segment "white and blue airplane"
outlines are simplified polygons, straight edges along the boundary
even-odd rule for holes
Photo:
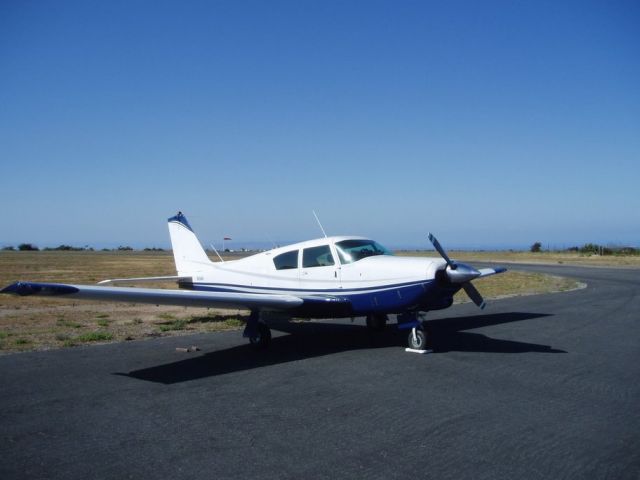
[[[231,261],[212,262],[205,252],[185,216],[180,212],[167,220],[177,272],[176,276],[150,277],[106,280],[96,285],[82,285],[28,282],[18,282],[4,288],[0,292],[21,295],[47,295],[81,299],[202,307],[241,308],[251,310],[243,335],[258,347],[266,347],[272,338],[267,322],[274,312],[292,318],[349,318],[365,316],[368,328],[379,331],[385,327],[389,314],[397,314],[398,328],[410,330],[407,343],[411,349],[425,349],[427,337],[423,322],[423,312],[448,308],[453,302],[453,295],[462,288],[479,308],[486,306],[483,298],[472,284],[472,280],[504,272],[504,268],[475,268],[452,260],[432,234],[429,239],[442,258],[412,257],[398,257],[374,240],[355,236],[332,236],[285,246]],[[180,289],[166,289],[112,286],[116,284],[175,280]]]

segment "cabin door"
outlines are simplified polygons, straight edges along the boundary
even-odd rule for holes
[[[303,289],[323,290],[336,289],[340,287],[340,278],[339,268],[335,260],[328,244],[315,247],[309,247],[302,250],[302,262],[300,272],[300,284]]]

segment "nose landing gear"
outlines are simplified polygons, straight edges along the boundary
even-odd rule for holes
[[[415,350],[426,350],[427,340],[427,336],[426,332],[422,329],[414,326],[408,336],[408,348]]]
[[[429,336],[422,320],[417,312],[409,312],[398,315],[398,328],[402,330],[405,329],[410,329],[407,339],[408,348],[414,351],[419,351],[424,352],[428,347],[428,343],[430,340]]]

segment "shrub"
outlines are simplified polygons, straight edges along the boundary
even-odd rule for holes
[[[530,251],[536,253],[541,251],[541,242],[536,242],[530,247]]]
[[[580,248],[580,252],[584,254],[590,254],[611,255],[614,253],[612,249],[608,247],[604,247],[604,246],[592,243],[587,243]]]
[[[84,342],[109,341],[113,339],[113,334],[108,332],[98,331],[94,331],[81,335],[76,338],[77,341]]]
[[[50,251],[84,251],[86,250],[93,251],[93,248],[87,247],[89,246],[79,247],[74,247],[69,245],[63,244],[62,244],[57,247],[48,247],[43,250]]]
[[[187,322],[187,321],[183,319],[179,319],[167,324],[163,324],[159,326],[159,330],[162,332],[175,331],[179,330],[183,330],[186,328]]]

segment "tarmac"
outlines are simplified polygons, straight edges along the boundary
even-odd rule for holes
[[[1,479],[246,478],[273,479],[398,478],[477,479],[640,478],[640,270],[630,269],[508,265],[512,269],[568,275],[587,283],[587,288],[570,292],[492,300],[483,312],[470,303],[428,314],[434,352],[423,356],[405,352],[406,334],[390,326],[381,335],[368,332],[362,319],[280,324],[268,351],[257,352],[235,331],[0,356],[0,475]],[[196,344],[200,351],[175,351]],[[482,279],[474,284],[482,291]]]

